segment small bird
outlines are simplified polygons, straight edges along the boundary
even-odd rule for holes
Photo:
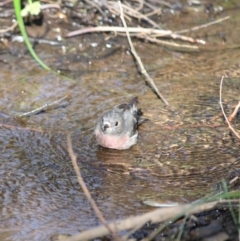
[[[104,147],[108,148],[121,150],[128,149],[137,143],[138,132],[137,129],[139,125],[143,123],[146,119],[142,117],[143,114],[141,110],[137,108],[138,97],[136,97],[131,100],[129,104],[121,104],[116,106],[111,110],[107,112],[99,119],[95,128],[95,134],[98,144]]]

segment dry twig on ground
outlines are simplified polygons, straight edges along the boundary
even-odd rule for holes
[[[206,24],[201,25],[199,26],[193,27],[189,29],[186,29],[174,32],[174,33],[179,34],[185,33],[198,30],[202,28],[205,28],[214,24],[216,24],[226,20],[230,18],[230,16],[226,16],[226,17],[221,18],[217,20],[215,20]]]
[[[0,29],[0,33],[4,33],[12,31],[18,26],[18,24],[16,21],[13,25],[5,29]]]
[[[155,28],[132,27],[128,27],[128,31],[130,35],[139,38],[147,40],[153,43],[157,43],[168,46],[176,47],[184,49],[194,50],[195,51],[200,48],[196,45],[185,45],[176,43],[171,41],[167,41],[161,40],[158,38],[166,37],[183,41],[186,41],[195,44],[203,44],[201,45],[207,44],[205,40],[192,38],[188,36],[179,35],[184,33],[198,30],[221,22],[226,20],[230,18],[229,16],[224,17],[214,21],[198,26],[187,29],[176,31],[174,32],[169,30],[165,30],[161,29],[159,25],[149,18],[149,14],[151,15],[158,14],[161,9],[157,9],[155,10],[153,6],[147,6],[154,11],[144,14],[139,11],[143,9],[143,5],[149,5],[145,2],[139,0],[139,6],[135,8],[126,2],[125,4],[121,4],[124,10],[123,15],[128,22],[132,22],[132,19],[135,18],[139,20],[143,19]],[[125,34],[125,28],[120,27],[106,26],[100,26],[96,27],[92,27],[74,31],[67,34],[66,37],[72,37],[81,34],[93,32],[114,32],[119,34],[120,36],[123,31]],[[109,12],[115,15],[120,15],[119,9],[117,6],[117,2],[105,1],[102,5],[109,10]],[[164,2],[160,3],[164,5]],[[167,7],[171,8],[171,5]]]
[[[138,56],[137,52],[136,52],[131,40],[126,23],[124,19],[123,11],[121,2],[119,1],[118,1],[120,9],[120,13],[121,13],[120,17],[124,25],[128,40],[131,50],[131,51],[137,62],[140,68],[141,72],[145,77],[147,81],[156,93],[157,94],[159,98],[161,98],[163,102],[167,105],[168,105],[168,103],[166,99],[164,97],[159,91],[153,80],[148,74],[142,62],[140,57]]]
[[[228,125],[230,130],[235,134],[238,139],[240,139],[240,136],[239,135],[232,126],[229,121],[225,113],[222,103],[222,87],[224,76],[222,76],[220,84],[219,99],[220,97],[219,103],[224,117]]]
[[[114,232],[118,232],[133,229],[140,224],[148,223],[148,222],[152,224],[156,223],[163,222],[173,219],[177,217],[182,217],[188,215],[205,211],[211,210],[218,204],[228,204],[229,200],[222,200],[222,201],[206,203],[200,203],[181,205],[176,207],[166,208],[157,209],[139,216],[131,217],[127,219],[110,223],[109,222],[109,226]],[[67,239],[66,241],[82,241],[97,238],[99,238],[110,234],[108,230],[105,226],[101,226],[85,231],[84,231]],[[232,200],[230,201],[238,203],[238,200]]]

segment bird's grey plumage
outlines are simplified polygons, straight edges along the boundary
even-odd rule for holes
[[[95,131],[96,138],[99,144],[105,147],[116,149],[129,149],[132,145],[136,144],[138,135],[137,127],[145,120],[141,117],[143,113],[137,107],[138,97],[134,97],[129,104],[121,104],[116,106],[111,110],[105,113],[99,120],[96,126]]]

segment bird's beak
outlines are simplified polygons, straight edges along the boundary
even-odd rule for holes
[[[104,131],[108,128],[110,127],[110,123],[109,122],[105,122],[104,124],[103,122],[103,127]]]

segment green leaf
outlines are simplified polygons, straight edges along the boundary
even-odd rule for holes
[[[35,1],[37,2],[33,2],[30,6],[30,14],[33,15],[38,15],[40,13],[41,9],[41,5],[39,1]]]
[[[21,16],[24,17],[28,16],[29,14],[32,15],[38,15],[40,13],[41,9],[41,3],[39,1],[35,1],[37,2],[34,2],[25,6],[25,7],[21,12]]]

